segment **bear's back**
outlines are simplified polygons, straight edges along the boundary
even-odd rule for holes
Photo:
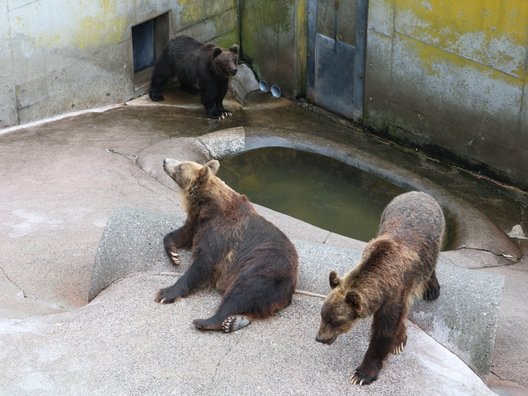
[[[214,46],[213,44],[203,44],[196,40],[188,36],[179,36],[170,40],[160,58],[168,64],[172,71],[177,76],[180,81],[184,81],[193,84],[197,83],[197,77],[201,69],[207,68],[208,63]]]
[[[384,210],[381,218],[379,235],[387,234],[396,240],[404,241],[408,244],[417,246],[425,244],[441,245],[445,228],[445,219],[441,208],[435,199],[426,193],[413,191],[398,196],[391,201]]]

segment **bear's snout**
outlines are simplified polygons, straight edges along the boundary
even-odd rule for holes
[[[233,76],[236,75],[237,71],[237,69],[236,67],[233,71],[232,69],[232,74]]]
[[[319,334],[318,333],[315,339],[316,341],[327,345],[331,345],[336,339],[337,338],[337,334],[329,338],[326,338],[322,336]]]
[[[163,167],[166,173],[168,173],[172,178],[172,175],[177,166],[181,164],[181,162],[170,158],[165,158],[163,161]]]

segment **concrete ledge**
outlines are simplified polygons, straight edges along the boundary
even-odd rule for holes
[[[185,216],[176,214],[168,215],[128,208],[121,208],[110,217],[105,228],[97,250],[90,283],[88,301],[90,301],[113,282],[126,277],[135,272],[156,271],[175,271],[173,267],[165,256],[163,245],[163,237],[169,232],[183,224]]]
[[[437,301],[429,303],[421,302],[416,304],[412,311],[411,319],[435,339],[458,356],[476,372],[482,376],[488,373],[495,339],[495,332],[503,283],[503,277],[499,275],[474,271],[458,267],[441,255],[438,270],[438,276],[441,286],[441,295]],[[162,273],[174,271],[181,274],[191,265],[191,257],[188,252],[182,254],[182,263],[178,268],[171,265],[162,245],[163,236],[168,232],[182,225],[185,219],[181,214],[163,214],[134,209],[125,208],[116,212],[110,219],[102,237],[95,261],[90,289],[90,300],[111,284],[136,272],[151,272]],[[335,270],[342,274],[350,270],[357,262],[362,253],[362,244],[346,249],[294,240],[300,259],[300,270],[297,288],[311,292],[325,295],[329,292],[328,275],[330,270]],[[152,290],[152,300],[157,290]]]
[[[283,133],[253,130],[249,132],[249,128],[236,127],[211,133],[195,138],[176,138],[158,143],[144,150],[138,158],[138,165],[145,171],[169,187],[174,189],[174,185],[163,172],[161,164],[164,157],[202,162],[212,158],[220,159],[228,155],[258,148],[273,146],[294,148],[327,156],[378,176],[408,190],[417,190],[427,192],[438,200],[445,212],[456,223],[456,229],[451,230],[452,249],[461,249],[465,248],[488,251],[496,255],[505,257],[512,260],[517,260],[523,257],[519,247],[512,243],[506,234],[485,215],[475,208],[431,181],[420,177],[410,171],[376,156],[374,153],[368,153],[357,148],[320,137],[296,133]],[[486,263],[472,264],[476,267],[485,266]]]

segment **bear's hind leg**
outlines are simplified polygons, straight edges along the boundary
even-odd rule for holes
[[[204,330],[218,330],[226,332],[231,332],[236,331],[250,324],[253,318],[266,318],[273,314],[290,303],[294,288],[290,280],[285,280],[277,283],[274,279],[266,277],[256,277],[250,273],[241,274],[236,281],[235,285],[225,293],[223,300],[215,315],[208,319],[198,319],[193,322],[197,328]]]
[[[241,329],[247,326],[251,323],[251,319],[247,316],[243,315],[230,315],[222,319],[222,315],[215,315],[208,319],[197,319],[192,322],[198,329],[203,330],[208,330],[223,331],[227,333],[233,332]]]
[[[251,317],[242,313],[249,312],[246,302],[247,300],[235,297],[237,293],[229,291],[224,297],[222,302],[216,313],[208,319],[197,319],[192,322],[199,330],[210,330],[223,331],[227,333],[236,331],[250,324],[251,322]]]
[[[434,270],[433,272],[428,280],[426,281],[423,295],[423,299],[427,301],[431,301],[436,299],[439,297],[440,291],[440,286]]]

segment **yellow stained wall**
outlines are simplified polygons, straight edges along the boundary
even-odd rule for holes
[[[365,122],[371,126],[384,130],[397,139],[438,152],[448,152],[462,162],[518,185],[528,186],[528,177],[520,164],[528,162],[528,153],[520,148],[528,146],[528,0],[369,0],[369,28],[368,33],[365,108]]]
[[[528,44],[528,0],[510,0],[506,1],[492,0],[471,0],[453,1],[431,0],[425,1],[403,0],[395,0],[394,5],[396,12],[400,16],[396,21],[402,33],[465,59],[470,60],[514,76],[526,78],[526,48]],[[419,54],[424,65],[430,66],[430,55],[427,50]]]

